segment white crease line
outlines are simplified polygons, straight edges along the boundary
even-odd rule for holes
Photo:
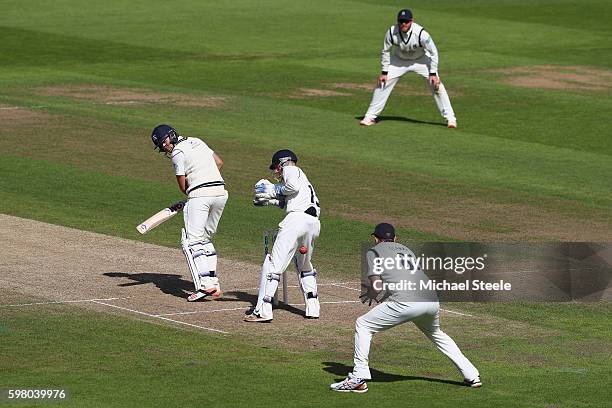
[[[224,292],[233,292],[244,291],[257,290],[260,288],[258,287],[252,287],[248,288],[234,288],[226,290],[224,288]]]
[[[107,102],[103,104],[110,105],[119,105],[136,104],[141,103],[143,102],[135,101],[118,101],[114,102]]]
[[[357,303],[361,303],[361,301],[355,300],[347,300],[343,301],[329,301],[325,302],[325,301],[319,303],[322,304],[342,304]],[[306,304],[304,303],[297,303],[299,304],[291,303],[293,304],[289,304],[289,306],[303,306]]]
[[[97,299],[93,299],[73,300],[55,301],[39,302],[35,303],[15,304],[0,305],[0,307],[17,307],[28,306],[43,305],[56,304],[79,303],[83,303],[95,301],[102,301],[121,300],[130,299],[130,297],[113,297],[115,298]]]
[[[235,308],[228,308],[208,310],[196,311],[180,312],[172,313],[168,313],[153,315],[156,317],[164,316],[183,315],[203,313],[212,313],[219,312],[241,310],[245,310],[249,307],[237,307]],[[319,302],[322,304],[337,304],[356,303],[360,303],[360,301],[346,300],[348,301],[327,301]],[[298,304],[289,304],[289,306],[304,306],[304,303],[300,303]]]
[[[343,288],[355,291],[361,291],[361,289],[358,289],[342,285],[343,284],[331,284],[331,286]]]
[[[147,313],[127,308],[119,306],[98,301],[92,300],[93,303],[95,303],[115,308],[143,315],[150,317],[157,318],[163,320],[185,325],[192,327],[224,334],[229,334],[229,332],[219,330],[201,326],[196,325],[180,321],[168,318]]]
[[[165,313],[154,315],[157,317],[163,316],[184,315],[202,313],[210,313],[228,311],[242,310],[246,310],[248,308],[244,306],[242,307],[231,308],[215,309],[211,310],[193,311],[183,312],[169,313]]]
[[[454,314],[470,317],[474,317],[473,315],[469,314],[467,314],[450,310],[446,309],[439,308],[442,310],[442,311]]]
[[[317,283],[317,286],[335,286],[339,285],[356,284],[360,284],[360,282],[341,282],[335,283],[331,282],[333,283]],[[250,287],[248,288],[233,288],[226,291],[229,292],[246,291],[253,290],[257,290],[260,288],[258,287]],[[291,288],[299,288],[299,285],[289,285],[286,287]],[[358,291],[360,289],[348,288],[347,286],[347,289],[356,290]]]
[[[468,317],[475,317],[472,315],[468,314],[441,308],[440,310],[450,313]],[[334,286],[352,290],[357,291],[362,291],[359,289],[351,288],[340,284],[336,284],[332,283],[331,285]]]
[[[346,285],[357,284],[361,284],[361,282],[359,281],[347,281],[345,282],[336,282],[328,283],[328,285]]]
[[[46,108],[49,106],[43,105],[32,105],[34,106],[26,107],[21,107],[17,106],[13,107],[0,107],[0,110],[12,110],[29,109]]]

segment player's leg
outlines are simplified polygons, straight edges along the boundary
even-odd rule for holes
[[[215,249],[210,241],[210,237],[206,231],[206,225],[212,207],[213,201],[211,197],[196,197],[188,200],[183,210],[185,227],[181,241],[182,247],[194,281],[195,293],[188,297],[188,301],[195,301],[200,300],[209,295],[218,296],[222,294],[216,274],[216,268],[217,258]]]
[[[386,330],[402,323],[405,321],[405,308],[401,305],[393,301],[389,301],[380,304],[371,309],[370,311],[356,320],[355,329],[355,341],[354,368],[352,372],[348,374],[346,379],[337,383],[331,384],[330,388],[335,391],[344,392],[367,392],[368,388],[365,381],[371,378],[369,367],[369,354],[372,338],[375,333]]]
[[[433,95],[437,107],[442,117],[446,119],[446,120],[450,128],[453,122],[456,128],[456,119],[454,111],[451,104],[450,99],[443,83],[440,81],[439,85],[437,89],[429,84],[428,77],[429,79],[429,69],[427,63],[415,63],[412,70],[424,78]],[[429,57],[424,57],[426,62]]]
[[[387,82],[384,87],[378,86],[374,89],[372,99],[362,122],[369,120],[374,121],[383,110],[390,95],[393,89],[399,80],[407,71],[407,67],[398,66],[394,65],[390,65],[387,77]]]
[[[218,225],[228,199],[228,193],[222,196],[210,197],[210,207],[208,215],[204,228],[205,228],[205,234],[209,239],[216,233]]]
[[[217,252],[212,241],[212,236],[216,233],[218,225],[226,204],[228,197],[227,193],[226,195],[207,198],[209,208],[205,224],[204,225],[204,231],[203,235],[206,241],[204,245],[204,249],[207,256],[208,267],[209,273],[207,274],[201,275],[202,286],[204,290],[209,290],[213,287],[221,295],[221,291],[218,277],[217,268],[218,257]]]
[[[371,341],[374,334],[391,328],[403,323],[412,318],[414,314],[418,314],[420,312],[412,310],[405,304],[392,301],[388,301],[380,304],[373,308],[367,313],[357,319],[355,327],[355,342],[354,365],[353,374],[357,377],[365,379],[371,379],[369,368],[369,354]]]
[[[253,309],[251,313],[256,313],[260,311],[263,305],[265,296],[266,287],[266,283],[269,278],[269,273],[271,261],[271,255],[266,253],[264,260],[261,271],[260,278],[259,290],[258,295],[257,302]]]
[[[297,269],[298,277],[305,301],[305,317],[310,318],[318,318],[320,315],[320,303],[318,298],[317,283],[316,278],[317,274],[316,270],[313,266],[311,261],[314,249],[314,244],[320,233],[320,224],[319,220],[306,214],[306,216],[311,218],[305,220],[305,230],[297,245],[306,247],[307,251],[304,255],[296,251]]]
[[[431,303],[423,303],[430,305],[430,309],[428,313],[421,316],[413,320],[414,324],[434,343],[439,350],[449,358],[462,374],[466,383],[471,386],[477,387],[481,385],[480,380],[479,373],[476,368],[463,354],[452,338],[440,329],[439,318],[439,307],[438,303],[433,302]]]
[[[264,265],[262,269],[262,277],[265,272],[265,289],[260,294],[257,305],[252,315],[245,317],[244,321],[255,322],[271,321],[273,317],[272,306],[272,302],[280,281],[281,275],[292,260],[297,247],[298,232],[295,228],[294,215],[288,214],[285,218],[279,225],[279,231],[274,242],[268,266]]]

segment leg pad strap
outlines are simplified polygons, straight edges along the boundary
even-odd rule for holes
[[[300,274],[301,278],[307,277],[308,276],[312,276],[316,277],[317,273],[316,274],[316,270],[311,270],[309,271],[301,271]]]

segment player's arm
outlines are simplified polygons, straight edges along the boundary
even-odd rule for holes
[[[185,175],[176,175],[177,182],[180,190],[182,193],[187,194],[186,189],[187,191],[187,183]]]
[[[286,166],[283,170],[283,183],[275,185],[277,196],[291,196],[298,193],[300,186],[300,179],[302,176],[302,174],[298,167],[294,166]]]
[[[429,83],[437,89],[439,85],[440,81],[438,75],[438,68],[439,56],[437,48],[434,42],[429,33],[425,30],[423,30],[420,35],[420,41],[430,58],[429,75]]]
[[[224,163],[222,159],[215,153],[213,151],[213,158],[218,169],[219,171],[223,167]]]
[[[387,81],[387,76],[390,63],[391,55],[391,49],[393,44],[393,40],[392,35],[393,27],[391,27],[386,33],[384,38],[383,47],[381,54],[381,73],[379,77],[378,82],[379,86]]]
[[[188,187],[185,172],[184,154],[181,152],[172,155],[172,163],[174,167],[177,183],[181,192],[187,195],[187,189]]]
[[[359,299],[365,304],[367,301],[370,306],[373,300],[379,301],[376,299],[383,288],[382,282],[381,273],[376,266],[376,259],[378,255],[375,250],[371,249],[366,253],[367,273],[368,282],[366,291],[363,282],[362,285],[362,292]]]
[[[383,281],[381,277],[377,275],[372,275],[368,277],[370,281],[370,292],[372,296],[370,297],[372,298],[376,298],[381,291],[382,291],[383,285],[382,286]]]

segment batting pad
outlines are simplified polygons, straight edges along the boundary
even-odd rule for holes
[[[319,317],[320,313],[320,304],[318,298],[316,276],[316,270],[313,269],[312,271],[304,271],[299,273],[300,281],[300,286],[302,290],[304,295],[305,305],[305,313],[307,317]]]
[[[195,289],[195,291],[199,291],[201,287],[199,274],[192,255],[191,250],[188,244],[188,241],[185,229],[183,227],[181,237],[181,243],[182,249],[184,254],[191,274]]]

